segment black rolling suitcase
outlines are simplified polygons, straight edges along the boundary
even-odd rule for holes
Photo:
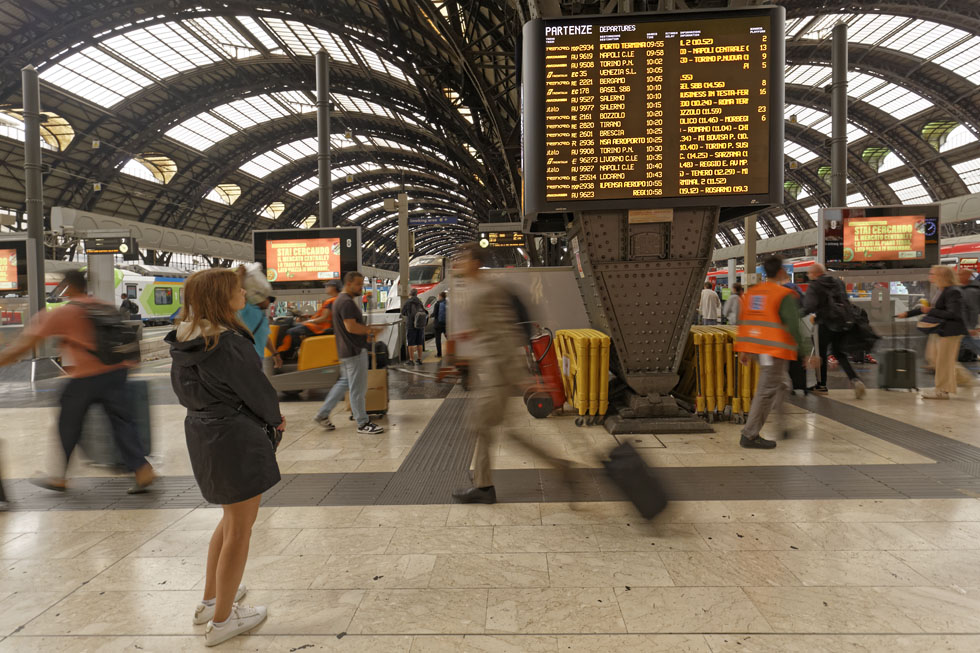
[[[99,403],[91,407],[84,420],[82,438],[78,444],[94,465],[120,467],[124,466],[122,457],[115,443],[109,418],[104,409]],[[136,429],[144,456],[151,454],[151,426],[148,382],[140,380],[128,380],[127,385],[129,396],[130,414],[136,424]]]
[[[916,376],[916,352],[910,349],[893,349],[882,352],[878,367],[878,384],[880,388],[887,390],[895,388],[918,390]]]
[[[805,394],[808,392],[807,373],[805,366],[801,360],[789,361],[789,369],[788,369],[793,391],[800,390]]]
[[[651,469],[630,443],[623,443],[611,451],[608,460],[602,461],[607,473],[611,479],[624,493],[644,518],[651,519],[662,511],[667,505],[666,494],[661,484]]]

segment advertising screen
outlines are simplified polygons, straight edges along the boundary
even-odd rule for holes
[[[18,257],[16,249],[3,248],[0,244],[0,291],[14,291],[19,289],[18,261]]]
[[[828,268],[842,270],[902,269],[928,267],[939,263],[939,205],[864,207],[837,209],[821,209],[820,217],[824,242],[825,262]]]
[[[525,24],[522,73],[524,201],[525,214],[598,208],[646,208],[703,205],[740,206],[781,202],[783,159],[783,8],[765,8],[535,20]]]
[[[848,263],[861,263],[877,261],[893,261],[925,258],[925,231],[927,227],[925,216],[902,216],[854,218],[845,219],[843,225],[843,262]]]
[[[299,240],[266,240],[266,269],[267,277],[270,282],[283,281],[323,281],[340,278],[340,238],[315,238]]]
[[[332,279],[342,279],[347,272],[359,270],[361,262],[361,244],[360,229],[356,227],[262,230],[253,232],[253,243],[256,262],[261,263],[274,290],[281,292],[292,291],[322,291],[325,282]]]

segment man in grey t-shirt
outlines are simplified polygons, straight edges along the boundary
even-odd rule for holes
[[[367,345],[383,328],[366,326],[360,306],[360,297],[363,291],[363,275],[355,271],[347,273],[343,292],[335,300],[332,307],[333,325],[341,371],[341,376],[331,389],[313,421],[327,430],[334,430],[335,426],[330,419],[330,413],[349,389],[351,409],[360,434],[379,434],[384,432],[384,428],[370,421],[366,412],[366,401],[368,362]]]

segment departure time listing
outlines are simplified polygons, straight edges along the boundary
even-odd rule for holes
[[[769,17],[735,17],[716,20],[562,24],[545,22],[545,196],[548,202],[765,194],[769,191],[770,23]]]

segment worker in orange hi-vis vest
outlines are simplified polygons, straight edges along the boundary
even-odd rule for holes
[[[757,357],[760,364],[759,380],[746,424],[741,433],[740,446],[746,448],[772,449],[777,442],[761,438],[760,432],[771,412],[777,411],[780,429],[786,437],[781,407],[792,386],[788,372],[790,361],[795,361],[801,355],[805,357],[808,368],[820,363],[811,354],[813,344],[802,336],[798,303],[791,290],[782,286],[788,278],[780,257],[774,256],[764,260],[763,266],[766,276],[766,282],[755,285],[746,292],[743,298],[735,346],[741,364],[749,364],[751,357]]]

